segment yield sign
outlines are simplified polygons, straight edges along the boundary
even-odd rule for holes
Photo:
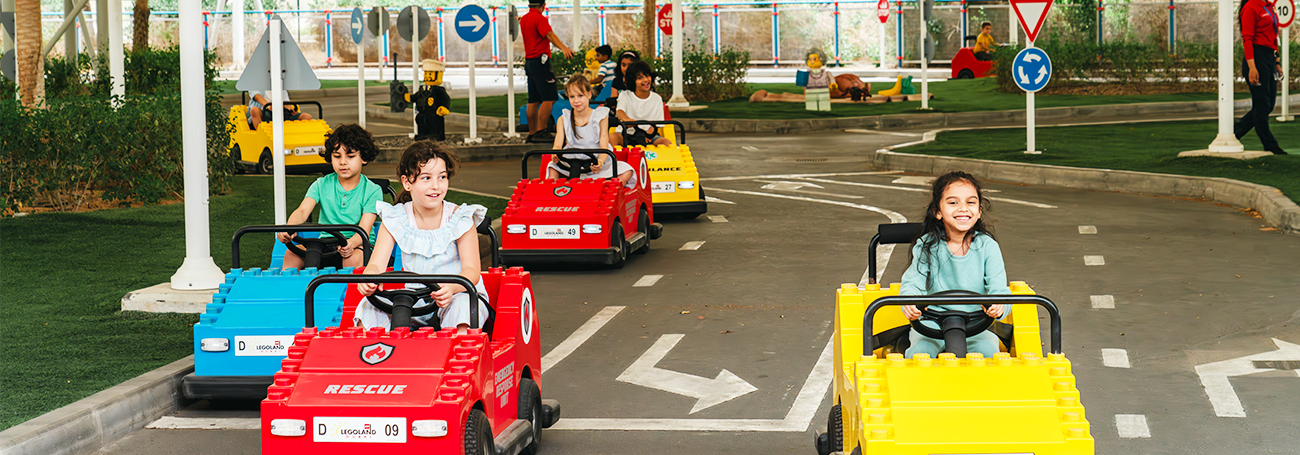
[[[1035,41],[1038,34],[1052,5],[1052,0],[1011,0],[1011,5],[1015,12],[1020,24],[1025,32],[1031,44]]]

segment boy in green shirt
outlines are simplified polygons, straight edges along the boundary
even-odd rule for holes
[[[332,166],[334,173],[325,176],[312,183],[300,205],[288,218],[287,224],[292,225],[302,224],[312,213],[317,203],[321,204],[320,224],[355,224],[366,232],[371,232],[376,216],[376,202],[382,200],[382,189],[361,174],[362,167],[377,157],[378,150],[370,133],[356,124],[347,124],[338,127],[328,136],[321,154]],[[347,242],[337,248],[344,267],[364,267],[363,255],[356,251],[361,247],[362,239],[351,232],[344,231]],[[290,249],[286,252],[283,263],[285,268],[302,268],[304,261]],[[289,243],[292,237],[290,233],[281,232],[276,235],[281,242]]]

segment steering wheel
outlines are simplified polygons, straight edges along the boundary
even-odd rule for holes
[[[622,126],[622,133],[625,146],[649,145],[649,136],[651,133],[637,125],[635,126]]]
[[[402,327],[411,328],[411,317],[416,316],[423,316],[431,313],[438,309],[437,305],[433,304],[431,294],[441,288],[436,283],[431,286],[422,286],[418,288],[408,289],[380,290],[367,297],[370,304],[391,316],[390,325],[390,330]],[[415,304],[422,300],[428,301],[429,305],[416,308]],[[413,274],[409,272],[390,272],[383,275],[396,275]],[[379,297],[387,299],[392,303],[385,302]]]
[[[559,166],[568,173],[569,178],[574,179],[581,178],[582,175],[590,173],[592,166],[596,164],[598,160],[594,154],[588,153],[579,152],[570,154],[578,154],[585,155],[584,157],[576,158],[565,157],[563,153],[559,155]]]
[[[982,311],[961,311],[955,310],[933,311],[926,311],[927,305],[919,305],[918,308],[921,312],[921,317],[916,320],[910,322],[912,329],[927,337],[945,340],[945,352],[954,353],[958,358],[965,357],[967,353],[966,338],[980,333],[988,329],[995,320]],[[979,293],[963,290],[951,290],[932,294],[936,296],[949,295],[980,295]],[[933,321],[941,328],[937,330],[921,323],[923,321]]]
[[[323,259],[330,258],[339,255],[338,247],[346,241],[340,231],[320,231],[333,237],[308,238],[299,236],[295,234],[290,241],[285,243],[287,249],[303,258],[304,267],[319,267]]]

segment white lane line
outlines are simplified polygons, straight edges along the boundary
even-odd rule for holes
[[[1114,368],[1130,368],[1130,362],[1128,356],[1127,351],[1123,349],[1105,348],[1101,350],[1104,366]]]
[[[935,179],[935,177],[919,176],[903,176],[891,181],[891,183],[900,184],[904,184],[922,186],[930,186]]]
[[[260,418],[213,418],[164,416],[146,426],[147,429],[184,430],[260,430]]]
[[[880,134],[910,137],[919,137],[923,134],[911,133],[906,133],[886,131],[865,129],[846,129],[843,131],[847,133],[868,134]]]
[[[620,312],[626,307],[622,306],[607,306],[587,321],[562,342],[546,354],[541,361],[541,368],[543,372],[548,371],[555,365],[564,359],[584,343]]]
[[[734,202],[716,198],[711,196],[706,196],[706,202],[710,202],[728,204],[732,205],[736,204]]]
[[[712,222],[717,223],[725,223],[729,222],[725,216],[719,215],[714,215],[712,216],[708,216],[708,217]]]
[[[889,218],[891,223],[904,223],[908,220],[900,213],[890,210],[863,204],[812,198],[771,193],[723,189],[719,188],[712,190],[730,193],[769,197],[821,203],[871,211],[882,214]],[[877,250],[878,273],[882,275],[892,253],[894,244],[880,246]],[[865,270],[858,285],[864,285],[868,282],[869,270]]]
[[[1105,261],[1103,255],[1084,255],[1084,261],[1086,266],[1100,266],[1105,265]]]
[[[765,183],[761,188],[762,189],[791,192],[843,198],[858,199],[862,199],[862,196],[806,190],[801,188],[810,187],[820,189],[824,189],[824,187],[812,183],[800,182],[778,181],[755,179],[756,182]]]
[[[742,149],[752,152],[755,152],[759,150],[757,147],[751,146],[741,146]]]
[[[697,250],[707,241],[691,241],[684,244],[679,250]]]
[[[1124,438],[1151,438],[1150,432],[1145,415],[1120,414],[1115,416],[1116,425],[1119,437]]]
[[[905,187],[857,182],[850,182],[807,177],[793,177],[802,180],[821,183],[828,183],[854,186],[917,192],[927,192],[931,190],[924,188]],[[1049,209],[1057,208],[1056,206],[1008,198],[996,197],[989,196],[989,199],[992,200],[1014,204]]]
[[[1115,309],[1115,300],[1113,295],[1091,295],[1091,304],[1093,309]]]
[[[750,180],[764,178],[772,179],[773,178],[793,178],[816,177],[850,176],[873,175],[889,175],[902,173],[899,171],[864,171],[862,172],[830,173],[779,174],[741,176],[719,177],[701,178],[700,181],[721,181]]]
[[[1078,230],[1079,234],[1097,234],[1097,230],[1096,226],[1090,225],[1079,225]]]
[[[662,275],[645,275],[636,282],[632,287],[648,287],[652,286],[664,276]]]

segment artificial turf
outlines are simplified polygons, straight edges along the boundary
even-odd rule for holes
[[[121,298],[128,292],[168,281],[185,257],[184,204],[171,204],[76,213],[42,213],[0,220],[0,391],[0,431],[192,354],[192,326],[199,319],[197,314],[159,314],[120,311]],[[210,198],[210,242],[213,260],[223,270],[229,270],[231,234],[241,226],[273,223],[272,179],[263,175],[232,178],[230,193]],[[271,234],[249,234],[241,243],[241,256],[254,265],[270,258]],[[499,217],[506,201],[452,191],[448,195],[449,201],[485,204],[492,216]],[[286,177],[287,206],[292,211],[315,177]]]
[[[833,104],[830,112],[806,110],[803,103],[781,102],[750,103],[747,97],[758,90],[766,90],[771,93],[802,93],[802,88],[791,84],[746,84],[746,96],[715,102],[692,102],[693,105],[705,105],[709,108],[690,112],[673,112],[673,118],[724,119],[800,119],[854,117],[895,114],[920,113],[921,101],[874,104]],[[1019,93],[1004,93],[996,90],[996,82],[993,78],[970,79],[930,83],[929,88],[936,97],[930,101],[931,113],[1019,110],[1025,109],[1025,97]],[[1038,95],[1035,100],[1036,108],[1164,102],[1210,101],[1217,99],[1216,93],[1185,93],[1180,94],[1126,95]],[[505,95],[477,97],[477,114],[504,118],[507,105]],[[467,99],[454,99],[449,109],[453,112],[468,114],[469,109]],[[516,93],[516,109],[526,104],[526,94]],[[873,93],[891,87],[892,84],[873,83],[871,89]],[[1238,99],[1250,98],[1248,92],[1235,94]]]
[[[1207,157],[1176,157],[1179,152],[1206,148],[1217,134],[1217,123],[1213,121],[1185,121],[1133,124],[1037,128],[1036,144],[1042,155],[1028,155],[1023,153],[1026,146],[1026,131],[1021,128],[940,132],[935,141],[896,150],[897,152],[1052,165],[1138,171],[1172,174],[1229,178],[1276,187],[1292,200],[1300,204],[1300,127],[1293,123],[1271,123],[1270,128],[1282,148],[1293,154],[1284,156],[1270,156],[1249,160]],[[1240,140],[1247,150],[1264,150],[1258,138],[1253,131]]]

